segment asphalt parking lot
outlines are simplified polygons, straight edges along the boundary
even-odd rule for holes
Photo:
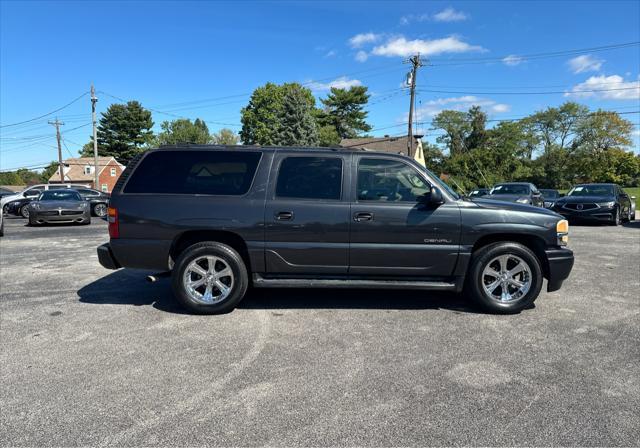
[[[106,445],[521,445],[634,446],[640,442],[640,221],[618,228],[603,226],[572,226],[570,246],[577,256],[573,273],[560,292],[542,294],[535,307],[513,317],[479,314],[456,295],[401,291],[253,290],[235,312],[220,316],[185,315],[173,303],[167,278],[149,285],[140,271],[108,271],[99,266],[94,248],[108,239],[105,222],[95,219],[91,226],[29,228],[21,218],[5,218],[5,237],[0,239],[0,384],[0,445]]]

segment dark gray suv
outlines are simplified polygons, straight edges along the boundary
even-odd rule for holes
[[[99,262],[109,270],[124,267],[170,272],[174,293],[181,304],[195,313],[216,313],[228,311],[238,305],[250,285],[257,287],[398,288],[465,292],[477,303],[492,312],[513,313],[530,306],[540,293],[545,277],[548,291],[558,290],[573,268],[573,252],[567,249],[568,225],[559,214],[541,208],[490,200],[461,198],[429,171],[406,156],[347,149],[186,146],[152,150],[130,163],[112,192],[108,210],[110,243],[98,247]]]

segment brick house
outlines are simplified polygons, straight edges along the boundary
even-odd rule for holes
[[[94,186],[95,166],[93,157],[78,157],[63,160],[63,174],[65,183],[74,183],[87,185],[101,191],[110,193],[119,177],[126,167],[121,164],[113,157],[98,157],[98,172],[99,186]],[[50,184],[60,183],[60,175],[58,170],[49,179]]]

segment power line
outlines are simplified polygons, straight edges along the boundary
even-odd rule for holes
[[[81,95],[65,105],[55,110],[34,118],[27,120],[19,122],[4,125],[0,125],[0,128],[10,127],[36,121],[51,115],[68,107],[78,101],[89,93],[87,91]]]
[[[497,57],[475,58],[439,59],[434,59],[435,64],[429,64],[432,66],[443,66],[464,65],[481,64],[489,62],[502,62],[505,58],[510,57],[517,58],[518,61],[551,58],[583,53],[607,51],[630,47],[640,45],[640,40],[631,42],[594,47],[566,50],[551,52],[536,53],[521,55],[506,55]],[[444,61],[441,63],[437,62]]]
[[[555,94],[572,94],[587,93],[606,92],[617,91],[640,90],[640,83],[638,86],[625,88],[604,89],[582,90],[547,91],[529,92],[480,92],[458,91],[440,90],[422,89],[418,90],[421,92],[453,94],[472,95],[532,95]]]

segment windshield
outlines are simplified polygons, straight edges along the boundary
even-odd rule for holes
[[[78,192],[71,190],[50,190],[43,192],[39,198],[39,201],[82,201],[82,199]]]
[[[456,199],[460,199],[460,195],[453,190],[450,186],[443,181],[431,171],[425,168],[424,169],[430,176],[438,185],[440,187],[449,193],[452,197]]]
[[[573,187],[569,192],[567,196],[614,196],[613,186],[609,185],[581,185]]]
[[[498,195],[502,194],[509,195],[527,195],[530,193],[528,185],[510,184],[502,184],[494,186],[490,193],[492,195]]]
[[[559,192],[555,190],[545,189],[541,189],[543,190],[540,190],[542,194],[545,198],[556,198],[559,196]]]

